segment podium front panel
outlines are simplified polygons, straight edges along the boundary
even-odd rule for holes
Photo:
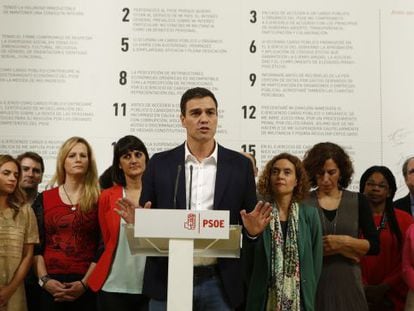
[[[229,239],[229,211],[217,210],[196,211],[190,210],[162,209],[136,209],[135,214],[135,220],[134,233],[135,237],[148,238],[173,238],[196,239]]]

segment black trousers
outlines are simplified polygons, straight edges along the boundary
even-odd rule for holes
[[[102,291],[102,290],[98,292],[97,297],[98,311],[111,311],[115,310],[120,311],[127,311],[131,310],[138,311],[148,311],[148,303],[149,299],[145,295],[139,294],[118,293]]]

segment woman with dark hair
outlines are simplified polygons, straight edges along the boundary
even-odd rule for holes
[[[345,190],[350,183],[353,172],[352,162],[347,153],[337,144],[326,142],[314,145],[306,154],[303,162],[312,186],[316,189],[311,192],[310,202],[318,207],[323,230],[323,240],[324,258],[322,272],[319,282],[316,299],[316,310],[321,311],[346,311],[351,310],[356,311],[369,310],[361,281],[361,273],[359,264],[360,258],[366,254],[377,254],[379,250],[378,236],[366,198],[361,194]],[[358,239],[360,230],[365,239]]]
[[[393,208],[393,199],[397,188],[395,178],[391,171],[386,166],[372,166],[363,173],[360,180],[360,192],[365,194],[368,200],[377,230],[379,232],[381,249],[380,253],[376,256],[364,256],[361,260],[362,279],[365,286],[365,291],[370,310],[374,311],[388,310],[403,311],[408,289],[402,280],[401,269],[402,249],[404,240],[405,232],[413,221],[411,216],[405,212]]]
[[[273,216],[269,224],[256,242],[246,239],[243,245],[243,254],[245,261],[245,276],[247,287],[246,310],[257,311],[265,310],[296,311],[302,310],[309,311],[315,310],[315,295],[322,264],[322,248],[321,225],[317,211],[314,206],[304,205],[303,200],[309,190],[309,183],[301,161],[296,156],[285,153],[276,156],[266,164],[258,183],[258,192],[267,201],[273,205]]]
[[[25,199],[24,194],[20,188],[19,184],[21,177],[21,170],[20,165],[11,155],[0,155],[0,263],[0,310],[9,311],[23,311],[27,310],[24,285],[24,278],[32,263],[34,243],[38,243],[38,232],[36,220],[34,213],[30,205],[25,203]]]
[[[147,310],[148,299],[142,293],[143,274],[146,260],[145,256],[131,255],[126,236],[125,221],[118,212],[117,201],[122,198],[138,203],[141,191],[141,178],[149,158],[147,150],[143,142],[135,136],[129,135],[120,139],[114,147],[112,170],[112,179],[116,185],[103,191],[99,200],[99,220],[105,249],[96,265],[95,269],[88,282],[90,288],[98,293],[98,310]],[[135,221],[131,218],[130,222]]]
[[[71,137],[64,142],[59,150],[56,163],[56,172],[50,183],[51,186],[57,185],[57,187],[47,190],[38,196],[39,204],[39,216],[40,247],[35,250],[35,268],[42,288],[40,309],[45,310],[61,310],[92,311],[96,309],[96,297],[87,287],[87,281],[94,268],[99,240],[99,230],[97,204],[99,190],[96,163],[93,151],[89,143],[83,137]]]
[[[100,189],[102,190],[107,189],[115,185],[112,179],[112,166],[109,166],[99,177],[99,181]]]

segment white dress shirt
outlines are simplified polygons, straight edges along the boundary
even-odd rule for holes
[[[215,186],[217,167],[217,143],[215,143],[214,150],[211,155],[204,159],[200,163],[194,155],[192,155],[186,143],[185,146],[185,165],[186,187],[186,207],[192,210],[213,210]],[[190,179],[192,176],[191,187],[191,199],[190,196]],[[190,198],[192,202],[189,202]],[[192,168],[192,174],[191,171],[191,166]]]
[[[186,207],[189,209],[198,211],[203,210],[212,210],[214,206],[214,200],[215,186],[217,167],[217,143],[215,142],[214,150],[211,155],[204,159],[200,163],[194,155],[192,155],[186,143],[185,144],[185,165],[186,187]],[[217,263],[217,258],[209,257],[194,257],[193,266],[199,266],[212,265]],[[191,199],[190,196],[190,177],[191,179]]]

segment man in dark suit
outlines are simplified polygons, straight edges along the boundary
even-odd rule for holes
[[[171,208],[184,209],[189,206],[192,210],[230,210],[230,224],[241,224],[243,219],[244,229],[249,236],[255,236],[261,232],[270,220],[271,206],[267,203],[257,202],[252,164],[248,159],[239,153],[225,148],[218,144],[214,138],[216,132],[218,115],[217,100],[212,92],[203,88],[193,88],[184,93],[181,100],[181,124],[186,130],[187,138],[185,143],[173,149],[153,155],[143,176],[143,187],[139,205],[148,207],[150,201],[151,208]],[[194,310],[232,310],[241,305],[244,299],[241,264],[240,259],[216,258],[200,258],[194,257],[194,279],[193,306]],[[150,310],[166,310],[168,263],[166,257],[148,257],[145,271],[143,292],[150,297]]]
[[[38,188],[41,183],[45,169],[44,160],[40,155],[32,151],[28,151],[17,156],[17,160],[20,164],[22,173],[22,177],[20,181],[20,186],[26,195],[27,203],[30,203],[38,218],[39,216],[39,203],[36,199],[39,194]],[[38,279],[35,275],[33,268],[31,268],[25,278],[25,288],[27,307],[29,311],[37,310],[40,303],[40,298],[42,290],[38,283]]]
[[[394,207],[405,211],[410,214],[414,216],[414,157],[409,157],[404,163],[402,169],[403,175],[407,186],[409,190],[409,193],[404,197],[399,199],[394,202]]]

